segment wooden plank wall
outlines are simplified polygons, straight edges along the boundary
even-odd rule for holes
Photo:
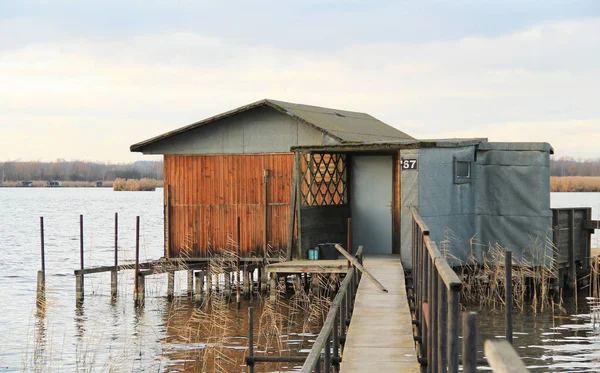
[[[231,239],[237,241],[237,217],[241,217],[241,256],[246,257],[263,254],[264,213],[265,203],[264,198],[263,169],[269,169],[268,186],[268,241],[271,246],[285,253],[287,242],[290,207],[293,161],[293,154],[234,154],[232,155],[165,155],[165,201],[169,201],[171,214],[168,220],[169,256],[199,258],[217,254],[223,247],[230,247]],[[167,194],[169,189],[171,194],[169,199]]]
[[[591,236],[589,231],[584,228],[584,222],[591,219],[591,208],[576,208],[572,209],[564,208],[559,209],[552,209],[555,232],[554,242],[558,250],[558,265],[569,264],[570,230],[570,211],[573,211],[573,218],[574,226],[573,228],[574,260],[587,263],[590,256]]]

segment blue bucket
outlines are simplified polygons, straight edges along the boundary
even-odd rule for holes
[[[308,259],[311,260],[319,260],[319,250],[318,248],[308,249]]]

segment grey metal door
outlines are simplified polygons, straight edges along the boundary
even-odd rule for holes
[[[392,209],[393,161],[392,156],[352,156],[351,161],[351,185],[350,196],[352,224],[351,223],[353,253],[361,244],[364,248],[364,252],[374,254],[392,254]]]

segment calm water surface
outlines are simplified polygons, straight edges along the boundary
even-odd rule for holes
[[[578,295],[577,302],[571,297],[564,299],[565,312],[556,312],[534,313],[531,307],[525,306],[524,310],[513,314],[514,345],[531,372],[600,372],[600,314],[591,311],[587,299],[589,289],[584,289]],[[592,218],[600,220],[600,193],[551,193],[551,207],[592,207]],[[486,339],[503,339],[505,334],[504,310],[480,310],[478,316],[478,324],[480,332],[480,342]],[[592,235],[592,247],[600,247],[598,235]],[[479,353],[483,355],[481,346]]]
[[[194,307],[183,295],[185,288],[185,277],[176,277],[176,293],[182,296],[174,303],[166,302],[166,282],[163,275],[147,277],[147,305],[138,311],[133,305],[132,296],[133,286],[132,271],[125,271],[119,275],[119,298],[117,302],[110,302],[110,274],[86,275],[86,298],[82,307],[76,307],[74,269],[79,268],[79,215],[84,214],[86,267],[112,264],[114,213],[119,212],[120,228],[119,256],[122,263],[133,261],[135,244],[135,215],[141,216],[141,260],[159,259],[163,253],[163,228],[162,189],[152,192],[117,192],[104,188],[22,188],[0,188],[0,371],[116,371],[196,371],[202,368],[193,359],[210,342],[197,335],[182,336],[181,330],[189,326]],[[535,314],[529,309],[514,314],[515,346],[532,371],[600,371],[600,325],[594,321],[582,293],[576,310],[574,300],[566,300],[566,314]],[[35,299],[36,271],[40,268],[39,216],[45,216],[47,287],[47,303],[44,315],[36,315]],[[242,359],[247,345],[245,315],[248,304],[244,304],[241,318],[233,308],[227,317],[234,321],[225,348],[233,352],[227,356]],[[552,193],[552,207],[592,207],[594,219],[600,219],[600,193]],[[503,337],[503,311],[479,311],[479,322],[482,339]],[[282,341],[289,340],[298,350],[309,347],[314,335],[303,335],[297,328],[283,331]],[[593,236],[593,246],[599,246],[598,237]],[[234,371],[247,371],[244,366]]]
[[[76,308],[74,269],[79,268],[79,215],[84,214],[85,266],[112,265],[114,250],[114,213],[119,212],[119,263],[133,262],[135,255],[135,216],[141,216],[141,261],[157,259],[163,255],[163,189],[152,192],[114,192],[107,188],[0,188],[0,371],[83,371],[87,372],[172,371],[199,371],[202,367],[194,360],[211,341],[203,338],[202,333],[191,332],[196,325],[189,319],[196,309],[184,295],[186,280],[183,274],[176,277],[175,290],[180,297],[173,303],[166,301],[166,275],[148,276],[146,282],[146,306],[137,310],[133,303],[133,270],[119,273],[119,300],[110,302],[110,273],[86,275],[84,304]],[[239,316],[234,308],[226,316],[233,321],[223,347],[230,352],[226,357],[242,361],[247,343],[247,306],[251,305],[257,308],[255,319],[260,317],[261,304],[245,302]],[[44,216],[45,227],[47,287],[45,314],[37,314],[35,305],[36,275],[40,265],[39,216]],[[315,335],[298,333],[293,327],[282,332],[281,341],[288,341],[299,350],[307,347]],[[235,371],[245,372],[247,368],[241,367]],[[274,371],[266,367],[260,370]]]

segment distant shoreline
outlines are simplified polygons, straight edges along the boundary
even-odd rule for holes
[[[24,189],[31,188],[46,188],[50,189],[57,188],[113,188],[115,180],[106,181],[102,181],[100,186],[98,181],[63,181],[57,180],[52,182],[59,183],[51,186],[48,181],[37,180],[33,181],[27,181],[31,185],[21,185],[22,181],[5,181],[0,184],[0,188],[20,188]],[[156,182],[156,187],[161,188],[163,187],[163,180],[157,180],[151,179]],[[135,180],[139,182],[137,179],[130,179]]]

